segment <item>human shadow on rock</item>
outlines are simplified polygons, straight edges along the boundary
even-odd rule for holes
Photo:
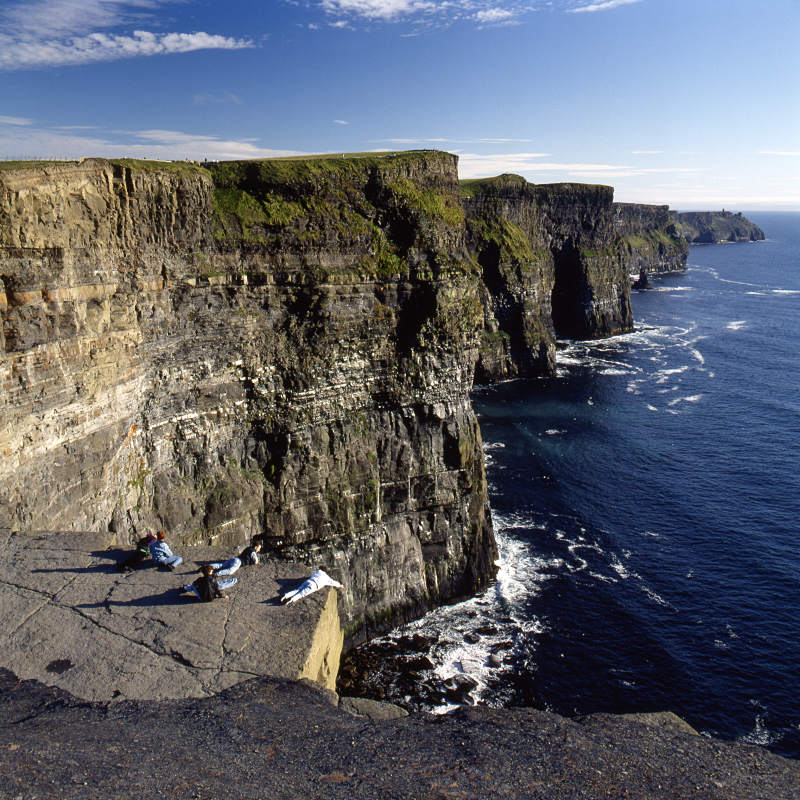
[[[285,593],[299,588],[308,578],[293,579],[275,579],[279,586],[278,594],[271,598],[266,599],[262,601],[263,604],[272,605],[282,605],[280,599]]]
[[[118,607],[147,607],[187,605],[192,603],[193,599],[189,594],[185,596],[181,594],[180,589],[173,588],[162,592],[125,601],[113,600],[106,600],[95,603],[77,604],[75,608],[84,609]]]

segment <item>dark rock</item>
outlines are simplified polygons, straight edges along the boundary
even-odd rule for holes
[[[681,236],[691,244],[708,244],[728,242],[736,242],[759,241],[765,238],[763,230],[739,213],[723,210],[719,212],[671,212],[671,218]]]

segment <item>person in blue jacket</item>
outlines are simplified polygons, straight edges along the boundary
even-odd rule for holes
[[[163,530],[159,530],[155,541],[150,543],[149,548],[152,560],[161,567],[166,569],[173,570],[182,563],[183,557],[174,554],[165,540],[165,535]]]

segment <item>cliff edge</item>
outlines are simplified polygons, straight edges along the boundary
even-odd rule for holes
[[[258,535],[273,554],[323,565],[347,586],[341,606],[348,635],[362,636],[484,587],[492,579],[496,552],[489,515],[480,434],[469,400],[482,322],[478,276],[468,249],[454,156],[433,151],[387,156],[241,162],[205,166],[91,159],[78,163],[14,166],[0,170],[0,412],[0,526],[20,530],[92,530],[123,544],[156,527],[181,544],[230,544]]]

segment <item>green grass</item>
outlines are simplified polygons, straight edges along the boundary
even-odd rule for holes
[[[90,159],[57,161],[56,160],[0,161],[0,171],[19,169],[36,169],[49,167],[72,166],[77,166],[88,161],[93,161],[121,166],[135,171],[158,172],[169,172],[187,175],[208,174],[208,171],[198,164],[182,161],[161,161],[141,159],[111,159],[94,158]]]

